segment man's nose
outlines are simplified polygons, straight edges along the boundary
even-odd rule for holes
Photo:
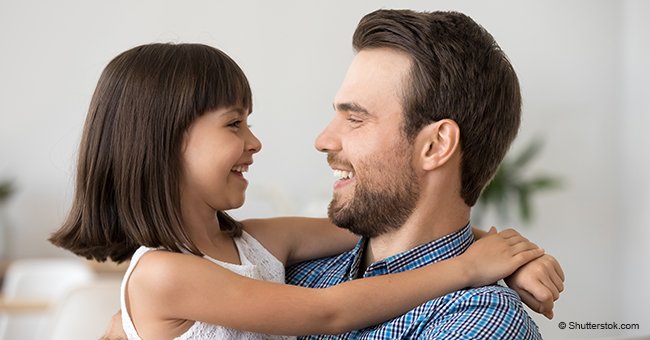
[[[337,126],[336,119],[333,119],[326,127],[318,136],[315,141],[315,148],[320,151],[323,152],[340,151],[341,147],[341,143],[339,133]]]

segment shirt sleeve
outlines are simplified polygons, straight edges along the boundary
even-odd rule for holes
[[[429,339],[542,339],[537,326],[526,312],[518,296],[510,289],[498,286],[489,286],[470,290],[451,303],[444,305],[439,312],[440,317],[431,320],[421,338]]]

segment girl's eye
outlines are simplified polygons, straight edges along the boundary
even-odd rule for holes
[[[230,127],[237,128],[239,128],[242,122],[241,120],[236,120],[238,121],[234,121],[227,125]]]

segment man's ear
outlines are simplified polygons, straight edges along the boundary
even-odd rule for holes
[[[433,170],[447,163],[454,154],[460,151],[460,130],[456,122],[450,119],[444,119],[425,126],[420,132],[417,139],[420,141],[420,161],[422,169],[428,171]]]

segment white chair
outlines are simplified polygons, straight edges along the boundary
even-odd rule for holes
[[[2,290],[4,302],[23,301],[39,301],[49,305],[54,303],[72,288],[91,282],[96,276],[88,265],[80,259],[70,258],[49,258],[45,259],[27,259],[12,261],[5,275]],[[47,320],[47,310],[16,313],[3,313],[0,317],[0,340],[29,339],[35,339]]]
[[[99,339],[104,332],[112,317],[120,308],[120,280],[115,279],[93,282],[76,288],[68,292],[53,308],[48,325],[39,339],[62,340],[74,340]]]

